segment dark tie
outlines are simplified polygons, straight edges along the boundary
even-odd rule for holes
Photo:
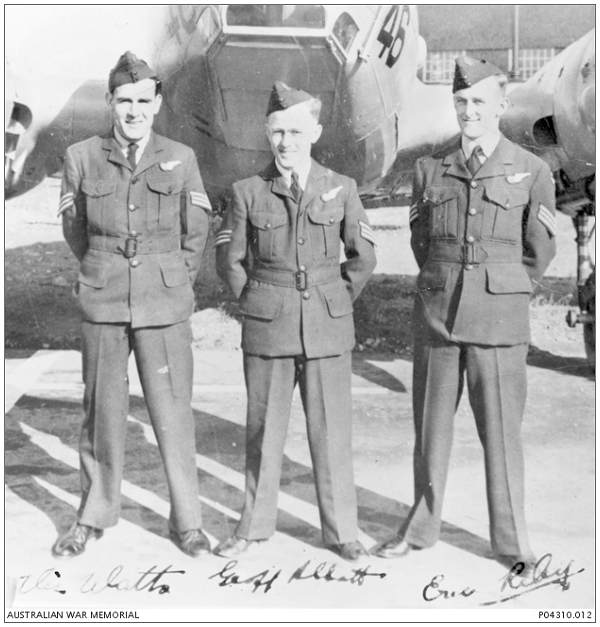
[[[136,166],[136,153],[139,146],[137,142],[132,142],[128,144],[127,159],[132,169],[135,170]]]
[[[300,204],[301,199],[302,195],[302,190],[299,184],[298,174],[296,172],[292,172],[290,190],[296,203]]]
[[[469,172],[473,175],[481,168],[482,163],[485,159],[485,155],[480,145],[476,145],[473,149],[466,163]]]

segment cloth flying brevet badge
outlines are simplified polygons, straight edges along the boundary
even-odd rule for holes
[[[74,204],[74,196],[75,196],[73,192],[67,192],[61,196],[59,204],[59,208],[57,213],[57,217],[61,216],[64,212],[71,208]]]
[[[538,219],[546,228],[551,235],[555,236],[557,228],[556,224],[556,220],[554,214],[546,207],[540,202],[539,208],[537,214]]]
[[[336,197],[339,192],[342,188],[342,186],[338,186],[338,187],[332,189],[328,191],[321,194],[321,200],[325,202],[331,200]]]
[[[360,234],[362,238],[370,242],[374,245],[376,245],[375,236],[370,226],[365,222],[359,220]]]
[[[507,176],[507,182],[513,184],[519,183],[524,179],[530,176],[532,174],[529,172],[519,172],[521,173],[516,173]]]
[[[192,204],[203,208],[211,212],[212,208],[210,202],[206,193],[200,192],[190,191],[190,198]]]
[[[174,160],[172,161],[168,161],[159,163],[159,166],[162,171],[171,171],[183,163],[179,160]]]
[[[230,242],[232,238],[232,229],[223,229],[218,232],[215,241],[215,246],[219,246],[226,243]]]

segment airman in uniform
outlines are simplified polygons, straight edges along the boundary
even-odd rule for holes
[[[160,83],[151,67],[128,51],[121,56],[109,77],[107,100],[112,112],[113,128],[105,137],[96,136],[71,146],[66,153],[60,203],[65,238],[80,264],[76,296],[82,315],[82,348],[85,416],[80,439],[80,469],[82,496],[76,522],[54,543],[53,554],[66,558],[82,553],[89,538],[100,538],[104,529],[118,523],[128,406],[128,357],[133,350],[148,409],[166,472],[171,504],[169,526],[171,538],[184,553],[194,556],[211,551],[208,540],[202,531],[195,460],[194,422],[191,409],[192,373],[191,331],[189,321],[194,305],[193,286],[207,238],[209,203],[192,149],[152,132],[152,122],[161,105]]]
[[[321,102],[307,93],[278,82],[274,85],[267,111],[267,135],[275,159],[262,173],[233,184],[234,201],[216,238],[218,271],[238,299],[243,316],[242,343],[247,390],[246,495],[242,516],[234,535],[217,546],[216,553],[230,558],[269,538],[275,531],[281,464],[294,387],[298,383],[307,421],[308,437],[314,468],[324,543],[346,559],[355,560],[367,552],[358,541],[357,506],[353,477],[351,439],[351,350],[354,344],[353,304],[375,267],[374,238],[353,180],[331,171],[311,159],[310,152],[322,129],[318,122]],[[340,264],[341,241],[345,249],[346,261]]]
[[[524,464],[520,429],[526,400],[526,358],[530,336],[528,307],[533,281],[540,279],[555,253],[555,223],[554,186],[550,170],[542,160],[504,138],[499,131],[499,120],[507,106],[506,79],[498,68],[485,61],[466,57],[457,59],[453,88],[455,109],[462,133],[459,141],[435,155],[417,160],[410,215],[412,248],[420,269],[415,306],[415,347],[413,381],[413,405],[416,436],[414,454],[415,503],[397,535],[374,550],[380,557],[400,557],[414,548],[427,548],[439,538],[442,506],[452,439],[453,419],[461,394],[465,377],[478,433],[484,450],[491,542],[497,561],[530,570],[534,559],[527,534],[524,510]]]

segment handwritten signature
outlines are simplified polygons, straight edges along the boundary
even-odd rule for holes
[[[186,570],[173,570],[171,565],[161,568],[154,565],[147,569],[136,573],[132,576],[125,573],[124,565],[117,565],[105,576],[91,573],[86,577],[79,589],[82,594],[91,593],[97,594],[109,589],[121,591],[152,592],[163,594],[170,592],[170,583],[166,582],[166,577],[177,574],[185,574]],[[46,569],[36,576],[32,575],[21,576],[18,590],[22,595],[36,590],[55,591],[60,594],[66,594],[67,590],[63,586],[60,571],[53,569]]]
[[[370,564],[364,567],[352,569],[348,572],[342,573],[338,572],[338,567],[335,563],[321,562],[315,565],[311,565],[311,559],[294,570],[287,580],[288,585],[291,581],[314,580],[328,582],[345,582],[362,586],[367,577],[385,578],[386,573],[380,573],[370,572]],[[232,559],[219,571],[210,576],[209,579],[218,579],[220,588],[235,585],[250,585],[253,593],[260,589],[265,593],[271,590],[274,583],[282,573],[281,569],[267,569],[248,576],[242,576],[236,570],[238,562]]]
[[[552,584],[560,586],[563,591],[569,590],[571,584],[570,578],[584,571],[584,567],[573,572],[573,560],[562,567],[555,567],[552,563],[553,554],[547,553],[537,560],[531,572],[525,572],[525,565],[522,561],[515,563],[500,580],[500,596],[496,599],[481,602],[480,604],[486,606],[502,603]],[[424,600],[430,602],[442,599],[450,599],[462,597],[469,597],[477,593],[477,589],[469,586],[453,588],[445,583],[445,575],[440,574],[433,577],[422,590],[422,596]]]

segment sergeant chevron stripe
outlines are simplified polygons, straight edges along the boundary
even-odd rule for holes
[[[359,220],[360,234],[363,238],[375,245],[376,241],[375,236],[370,226],[365,222]]]
[[[190,191],[190,198],[193,205],[199,206],[210,211],[212,208],[208,197],[206,193],[202,192]]]
[[[555,235],[557,230],[556,221],[554,214],[546,207],[540,203],[537,215],[539,221],[545,226],[549,233],[553,236]]]
[[[74,205],[74,198],[75,196],[73,192],[67,192],[60,197],[59,206],[57,216],[59,216],[67,210]]]
[[[232,238],[232,229],[222,229],[217,235],[215,241],[215,246],[218,246],[222,244],[230,242]]]
[[[409,218],[409,224],[412,224],[419,216],[418,206],[415,202],[415,204],[411,205],[410,209]]]

